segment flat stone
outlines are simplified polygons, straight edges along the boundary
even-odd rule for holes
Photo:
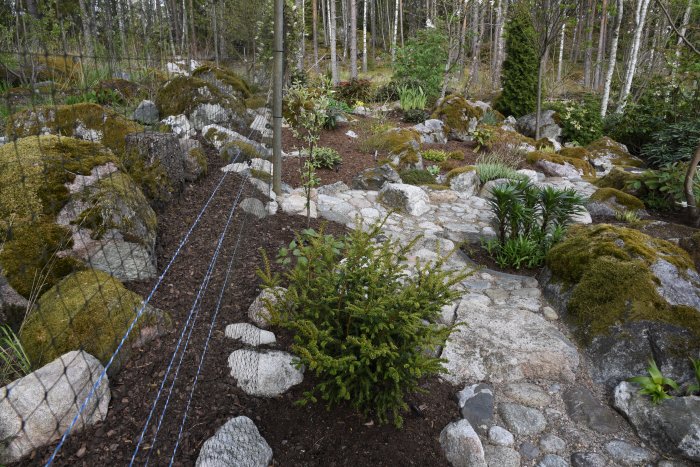
[[[551,403],[551,397],[539,387],[530,383],[511,383],[504,386],[504,395],[512,399],[517,402],[530,407],[540,408],[549,406]]]
[[[246,198],[241,202],[240,206],[244,211],[255,216],[260,219],[265,218],[268,214],[267,210],[262,202],[256,198]]]
[[[195,467],[227,467],[231,466],[260,467],[268,467],[272,461],[273,451],[259,432],[253,421],[243,415],[231,419],[203,444],[196,462]]]
[[[492,426],[489,430],[488,437],[489,435],[489,440],[492,444],[501,446],[505,446],[509,447],[514,445],[514,437],[512,433],[505,429],[501,427],[497,426]]]
[[[607,461],[605,457],[597,453],[591,452],[574,452],[571,457],[571,463],[573,467],[605,467],[608,465]]]
[[[519,452],[524,459],[529,460],[533,460],[540,456],[540,451],[538,447],[532,443],[527,441],[520,444]]]
[[[463,419],[459,421],[451,423],[444,428],[441,433],[439,439],[446,458],[453,467],[487,467],[482,444],[478,436],[468,421]]]
[[[555,321],[559,319],[559,317],[555,310],[552,308],[547,306],[543,308],[543,314],[545,318],[549,321]]]
[[[566,451],[567,446],[565,441],[557,436],[551,434],[546,434],[541,438],[539,446],[544,453],[561,454]]]
[[[244,344],[252,346],[267,345],[276,343],[276,337],[272,332],[260,329],[248,323],[237,323],[228,325],[225,330],[225,336],[232,339],[239,340]]]
[[[246,349],[240,349],[235,351],[229,356],[228,363],[232,376],[237,380],[237,384],[246,394],[264,397],[275,397],[284,393],[293,386],[299,384],[303,381],[303,372],[294,366],[295,357],[285,352],[279,351],[260,352]]]
[[[499,404],[499,414],[510,431],[517,435],[529,436],[538,434],[545,430],[547,423],[543,414],[538,410],[517,404],[505,403]]]
[[[458,393],[459,406],[462,417],[468,420],[473,428],[479,433],[486,434],[493,421],[494,415],[494,402],[493,389],[490,385],[484,384],[478,384],[467,387]]]
[[[611,409],[604,405],[593,396],[588,389],[578,386],[574,386],[563,393],[563,399],[569,416],[573,421],[587,425],[591,429],[602,434],[611,434],[619,432],[621,427],[619,419]]]
[[[513,449],[508,447],[500,446],[484,445],[485,460],[489,466],[497,467],[520,467],[521,463],[521,457],[519,453]]]
[[[569,467],[569,463],[563,458],[557,455],[551,454],[547,454],[537,465],[537,467]]]
[[[654,456],[650,451],[621,440],[614,440],[605,444],[605,451],[611,456],[613,460],[625,466],[636,466],[645,464],[653,460]]]

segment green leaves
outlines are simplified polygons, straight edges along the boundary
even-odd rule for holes
[[[31,372],[31,363],[21,343],[18,338],[9,326],[3,325],[0,328],[0,386],[4,386],[16,379],[25,376]]]
[[[462,271],[442,271],[444,259],[433,263],[418,264],[414,273],[410,274],[404,261],[407,248],[394,241],[378,241],[382,223],[377,223],[366,231],[358,230],[341,239],[311,230],[302,231],[289,246],[280,250],[278,260],[289,266],[282,278],[288,284],[285,296],[273,305],[272,315],[278,317],[279,324],[294,332],[293,351],[304,366],[318,378],[318,385],[303,397],[305,402],[315,402],[318,395],[329,406],[346,403],[381,422],[393,421],[399,427],[402,422],[401,412],[406,409],[404,395],[418,390],[418,381],[423,377],[443,372],[442,361],[427,352],[443,344],[454,328],[437,326],[442,306],[453,301],[459,294],[453,287],[468,275]],[[276,280],[270,273],[261,272],[267,286],[274,286]]]
[[[631,378],[628,381],[641,385],[642,387],[640,394],[648,395],[651,397],[652,403],[657,404],[665,400],[672,398],[672,396],[667,393],[667,387],[678,391],[678,385],[674,380],[664,377],[653,359],[652,358],[649,362],[648,372],[649,376],[639,376]]]

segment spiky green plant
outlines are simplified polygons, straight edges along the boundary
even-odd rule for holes
[[[628,381],[638,384],[643,387],[638,393],[650,396],[653,404],[658,404],[664,400],[672,398],[672,396],[667,392],[669,388],[674,390],[678,390],[678,384],[672,379],[664,377],[653,359],[649,359],[649,363],[648,372],[649,376],[639,376],[630,378]]]
[[[10,327],[3,324],[0,328],[0,386],[4,386],[18,378],[20,378],[30,373],[31,369],[31,364],[20,341]]]

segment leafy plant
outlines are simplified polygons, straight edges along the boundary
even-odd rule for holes
[[[634,210],[619,210],[615,212],[615,217],[618,221],[634,225],[639,224],[640,220],[639,214]]]
[[[338,152],[334,149],[329,147],[317,147],[313,149],[313,154],[311,158],[311,162],[316,169],[324,168],[331,169],[333,168],[342,162],[342,158]],[[305,156],[308,156],[308,150],[304,150],[300,153]]]
[[[418,109],[419,110],[424,110],[427,103],[427,96],[422,87],[417,87],[415,88],[405,86],[399,89],[399,97],[401,108],[405,111]]]
[[[663,210],[672,210],[680,206],[685,202],[684,183],[687,170],[687,164],[679,163],[672,163],[664,166],[657,170],[649,170],[642,173],[640,177],[630,180],[627,184],[627,188],[639,192],[646,205],[654,209]],[[700,173],[697,173],[694,185],[694,190],[696,198],[700,197]]]
[[[349,105],[351,105],[358,101],[366,101],[370,100],[373,94],[372,85],[371,81],[368,79],[362,79],[356,78],[349,81],[342,81],[334,88],[335,94],[339,100]]]
[[[317,385],[305,394],[300,404],[315,403],[320,397],[329,407],[345,403],[367,415],[373,414],[382,424],[392,419],[399,428],[403,421],[402,415],[408,408],[405,395],[420,390],[419,381],[426,377],[445,372],[442,359],[434,357],[432,352],[443,344],[455,328],[436,324],[442,307],[457,298],[461,293],[454,286],[469,276],[467,272],[442,270],[447,257],[434,262],[418,263],[414,274],[409,274],[405,259],[417,239],[405,246],[394,240],[378,241],[383,222],[370,226],[367,230],[357,229],[341,239],[320,232],[304,231],[287,248],[280,250],[278,261],[289,266],[282,277],[273,273],[266,257],[264,271],[258,271],[267,288],[277,294],[277,299],[268,302],[273,322],[292,331],[294,335],[292,350],[302,364],[319,379]],[[287,284],[286,292],[277,288],[282,278]]]
[[[472,134],[472,139],[478,144],[475,148],[475,152],[478,152],[482,148],[488,146],[494,134],[490,130],[483,128],[476,128]]]
[[[603,136],[603,122],[600,113],[600,103],[598,99],[588,95],[582,102],[551,103],[548,107],[557,112],[555,118],[562,129],[562,138],[567,142],[574,142],[580,145],[587,145]]]
[[[692,155],[700,142],[700,122],[697,118],[686,121],[682,121],[677,123],[673,123],[654,133],[652,141],[643,146],[641,152],[641,156],[646,159],[651,166],[658,167],[662,167],[670,163],[685,162],[690,161]]]
[[[427,172],[434,177],[437,177],[440,173],[440,167],[435,165],[430,165],[432,166],[428,166],[426,169]]]
[[[572,189],[557,189],[550,186],[542,188],[535,186],[528,180],[512,181],[493,187],[488,201],[494,217],[494,225],[498,237],[484,244],[485,248],[501,267],[508,266],[519,268],[524,266],[529,268],[541,266],[549,249],[563,238],[572,217],[583,211],[584,199]]]
[[[639,376],[630,378],[628,381],[639,384],[643,387],[638,393],[650,396],[653,404],[657,404],[673,397],[667,393],[668,387],[674,390],[678,390],[678,384],[672,379],[663,377],[654,360],[652,358],[649,362],[648,372],[649,376]]]
[[[444,34],[437,29],[420,29],[415,36],[406,41],[404,46],[398,49],[394,66],[393,80],[399,82],[410,80],[421,85],[428,98],[438,96],[442,85],[444,65],[447,60],[447,39]]]
[[[0,386],[4,386],[17,379],[29,374],[31,370],[31,363],[21,343],[18,338],[9,326],[5,325],[0,325]]]
[[[422,152],[421,154],[424,160],[435,162],[442,162],[448,159],[448,153],[445,151],[434,149],[429,149]]]
[[[345,102],[336,100],[331,97],[327,97],[327,101],[323,125],[323,128],[331,130],[336,128],[339,120],[344,114],[348,113],[352,110]]]

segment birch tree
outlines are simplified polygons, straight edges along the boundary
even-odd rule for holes
[[[331,59],[331,73],[333,85],[337,85],[339,81],[339,77],[337,60],[336,39],[336,9],[335,0],[329,0],[329,6],[328,10],[329,14],[329,35]]]
[[[397,42],[398,33],[399,17],[399,0],[395,0],[395,6],[394,25],[392,33],[391,54],[391,60],[393,64],[396,58]]]
[[[609,59],[606,77],[604,85],[603,95],[601,105],[601,116],[605,117],[607,113],[612,81],[617,58],[618,44],[624,9],[624,0],[617,0],[616,11],[616,19],[611,42]]]
[[[351,78],[355,80],[358,76],[357,55],[357,9],[356,0],[349,0],[350,14],[350,51],[351,73]]]
[[[628,65],[625,77],[621,91],[616,113],[622,113],[625,109],[630,92],[633,80],[636,73],[642,34],[644,30],[648,8],[651,0],[638,0],[637,2],[634,16],[635,26],[634,34],[632,40],[630,56]]]
[[[363,49],[362,66],[362,70],[365,74],[368,69],[368,61],[367,38],[367,22],[368,4],[368,0],[364,0],[363,5]]]

